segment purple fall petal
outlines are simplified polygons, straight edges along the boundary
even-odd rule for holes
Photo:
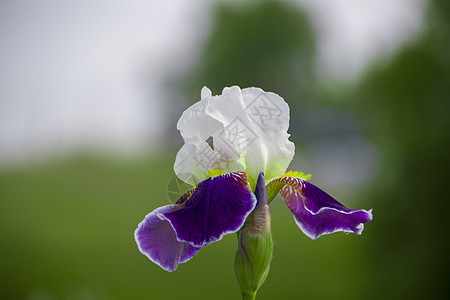
[[[193,257],[201,248],[192,246],[185,242],[179,242],[176,237],[176,234],[169,222],[162,217],[161,214],[181,209],[179,205],[168,205],[159,208],[148,214],[142,222],[138,226],[135,232],[135,238],[140,252],[147,256],[150,260],[165,270],[171,272],[175,270],[179,263],[184,263]]]
[[[169,221],[176,232],[177,239],[188,243],[196,247],[202,247],[221,239],[224,235],[238,231],[243,225],[247,217],[256,206],[256,199],[252,192],[248,189],[247,175],[243,172],[236,172],[207,179],[199,183],[192,195],[185,203],[183,207],[177,210],[160,213],[164,218]]]
[[[321,236],[339,231],[350,232],[361,234],[364,228],[364,223],[372,220],[372,210],[356,210],[348,209],[329,195],[314,185],[301,179],[293,177],[282,177],[275,180],[286,184],[281,190],[280,194],[293,214],[297,224],[304,233],[312,239],[316,239]]]

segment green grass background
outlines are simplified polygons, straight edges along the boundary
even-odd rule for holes
[[[189,262],[181,265],[174,273],[165,272],[138,252],[132,233],[145,215],[156,207],[170,203],[167,194],[167,184],[173,176],[171,157],[161,157],[131,161],[120,161],[82,157],[0,172],[0,195],[1,199],[0,222],[1,250],[0,271],[0,287],[3,299],[239,299],[240,292],[234,277],[233,264],[236,247],[236,235],[228,235],[224,239],[205,248]],[[303,235],[294,222],[289,211],[280,198],[272,203],[272,224],[275,249],[271,272],[265,284],[260,290],[258,299],[359,299],[364,294],[366,265],[363,239],[369,237],[372,224],[368,226],[363,236],[336,234],[313,241]]]

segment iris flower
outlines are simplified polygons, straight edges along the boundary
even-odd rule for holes
[[[184,112],[178,122],[177,127],[183,138],[184,144],[177,154],[174,169],[179,178],[194,187],[182,196],[176,203],[160,207],[149,213],[139,225],[135,232],[135,237],[139,250],[153,262],[168,272],[174,271],[180,264],[188,261],[204,247],[222,239],[225,235],[242,231],[244,224],[253,222],[260,217],[249,215],[260,207],[267,207],[277,194],[281,196],[292,213],[296,223],[303,233],[314,240],[323,235],[340,231],[361,234],[364,228],[364,223],[372,220],[372,210],[353,210],[347,208],[322,190],[308,181],[310,176],[297,172],[285,172],[294,155],[295,145],[288,139],[289,113],[289,106],[279,95],[256,88],[241,89],[236,86],[224,89],[221,95],[213,96],[208,88],[204,87],[201,92],[201,100],[190,107]],[[268,220],[270,229],[270,215]]]

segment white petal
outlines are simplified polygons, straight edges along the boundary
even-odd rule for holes
[[[289,107],[282,97],[274,93],[268,93],[258,88],[247,88],[242,91],[245,110],[254,125],[254,131],[258,137],[257,142],[259,143],[251,144],[245,151],[245,159],[247,162],[247,168],[252,169],[263,165],[265,174],[266,180],[270,180],[283,174],[286,170],[293,158],[295,151],[295,145],[288,139],[290,135],[287,132],[289,125]],[[252,154],[259,151],[262,158],[260,158]],[[252,170],[257,179],[258,169]]]
[[[209,145],[205,142],[197,143],[185,143],[177,154],[174,166],[175,173],[181,180],[194,186],[206,178],[208,171],[215,169],[219,169],[229,173],[243,170],[242,165],[238,163],[234,153],[228,150],[225,155],[221,155],[219,151],[211,149]]]
[[[210,98],[212,95],[212,93],[210,89],[205,86],[204,86],[201,91],[201,98],[202,100]]]
[[[199,141],[202,140],[206,141],[207,138],[213,133],[217,131],[223,130],[223,125],[205,114],[205,110],[210,100],[209,98],[204,98],[204,99],[194,104],[184,111],[177,124],[177,128],[180,132],[185,142],[188,142],[194,139]]]
[[[288,140],[287,130],[289,125],[289,108],[286,102],[279,95],[272,93],[267,93],[258,88],[248,88],[241,91],[239,87],[233,87],[224,89],[221,97],[214,97],[206,108],[206,114],[217,120],[224,125],[227,143],[237,150],[240,156],[238,161],[244,166],[244,170],[248,173],[250,181],[256,181],[259,172],[265,172],[267,181],[284,173],[293,157],[295,149],[294,144]]]
[[[174,169],[180,179],[194,185],[205,178],[208,171],[215,168],[229,172],[245,170],[248,174],[249,181],[255,183],[259,173],[264,172],[267,181],[284,174],[293,157],[295,149],[294,144],[288,140],[289,136],[287,132],[289,125],[289,108],[286,102],[277,94],[265,92],[258,88],[249,88],[241,90],[237,85],[229,88],[224,88],[221,96],[211,96],[211,92],[208,88],[204,87],[201,94],[202,100],[188,108],[181,117],[177,125],[183,137],[185,144],[177,155]],[[211,148],[207,141],[212,138],[213,144]]]
[[[184,112],[177,123],[177,127],[181,134],[185,143],[178,153],[176,159],[174,167],[175,172],[179,178],[188,183],[194,185],[206,178],[208,171],[212,169],[220,169],[226,172],[242,171],[243,167],[237,161],[239,157],[238,151],[222,141],[224,135],[224,124],[204,113],[212,100],[221,96],[211,97],[211,91],[205,87],[202,90],[202,100],[194,104]],[[206,142],[210,139],[212,139],[214,149]]]

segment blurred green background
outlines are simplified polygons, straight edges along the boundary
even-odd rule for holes
[[[290,2],[254,1],[246,5],[222,2],[214,6],[212,26],[196,65],[170,83],[192,102],[197,100],[201,86],[208,85],[216,95],[225,85],[256,86],[282,95],[291,106],[291,139],[296,143],[298,156],[307,156],[293,162],[293,169],[309,172],[308,144],[320,142],[336,147],[353,137],[362,137],[374,144],[378,157],[370,179],[352,184],[323,185],[314,174],[312,181],[351,208],[374,208],[374,221],[367,223],[363,236],[334,234],[312,241],[301,233],[281,199],[274,201],[271,207],[273,236],[275,244],[273,262],[268,279],[258,293],[258,299],[445,299],[450,297],[448,238],[449,179],[450,13],[448,1],[428,2],[423,28],[420,33],[401,48],[374,63],[363,75],[352,81],[328,81],[317,75],[312,64],[316,55],[315,31],[306,14]],[[86,153],[44,162],[4,168],[0,172],[0,299],[239,299],[240,291],[234,278],[233,263],[237,240],[233,234],[203,249],[191,260],[172,273],[165,272],[138,252],[133,235],[136,226],[149,211],[168,203],[167,186],[173,176],[172,165],[181,140],[175,132],[175,118],[167,134],[177,136],[176,141],[167,142],[162,151],[144,158],[118,159],[114,156]]]

